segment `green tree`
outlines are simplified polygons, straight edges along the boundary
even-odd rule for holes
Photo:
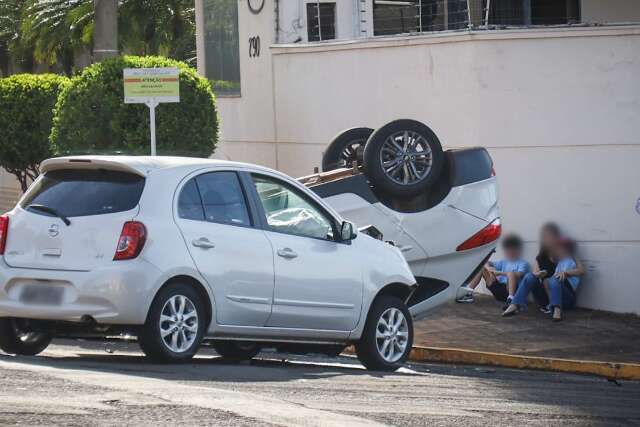
[[[67,78],[58,75],[46,74],[37,75],[29,74],[17,74],[0,80],[0,130],[0,166],[16,176],[21,185],[23,192],[27,189],[29,182],[37,177],[40,162],[51,155],[51,151],[48,137],[51,130],[53,109],[60,91],[68,82]]]
[[[150,149],[149,110],[144,104],[123,104],[123,68],[163,67],[178,67],[180,71],[180,103],[161,104],[156,108],[157,126],[156,130],[158,153],[165,155],[181,155],[209,157],[215,149],[218,137],[218,121],[214,94],[207,80],[199,76],[195,70],[184,63],[161,57],[142,57],[124,56],[103,61],[86,68],[80,75],[73,78],[60,95],[55,110],[54,122],[50,139],[57,154],[111,153],[148,154]]]
[[[9,75],[10,71],[10,65],[12,62],[20,66],[27,72],[33,67],[33,49],[31,45],[21,40],[21,28],[26,7],[30,0],[2,0],[0,3],[0,71],[3,77]]]
[[[24,10],[21,27],[21,42],[26,45],[33,46],[33,54],[36,61],[44,64],[51,65],[60,63],[67,74],[72,72],[74,53],[77,49],[91,45],[94,15],[93,10],[93,0],[29,0]]]
[[[195,61],[195,17],[194,0],[120,0],[119,13],[119,48],[124,54],[145,55],[161,55],[191,62]],[[20,28],[20,41],[24,46],[34,46],[34,57],[38,62],[48,64],[61,63],[66,72],[70,75],[73,62],[73,55],[78,49],[91,47],[95,17],[93,0],[2,0],[13,2],[22,1],[25,5]]]

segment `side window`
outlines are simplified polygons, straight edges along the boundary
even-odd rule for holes
[[[195,179],[195,178],[189,181],[183,188],[180,194],[178,202],[178,214],[180,218],[187,219],[204,221],[204,212],[200,196]]]
[[[245,198],[236,172],[212,172],[195,177],[204,209],[204,216],[206,221],[219,223],[250,226],[251,222],[247,208]]]
[[[262,205],[265,212],[267,222],[270,228],[275,231],[309,237],[333,240],[333,228],[331,219],[323,212],[312,204],[303,193],[277,180],[268,177],[253,175],[253,180]]]

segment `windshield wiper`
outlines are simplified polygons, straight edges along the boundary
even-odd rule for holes
[[[26,207],[26,209],[33,209],[48,213],[53,215],[59,218],[68,226],[70,226],[71,222],[68,218],[56,210],[50,207],[44,205],[38,204],[31,204]]]

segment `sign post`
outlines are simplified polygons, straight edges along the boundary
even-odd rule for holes
[[[180,102],[179,93],[179,68],[134,68],[134,69],[123,69],[124,95],[124,103],[144,103],[149,108],[150,114],[150,124],[151,156],[157,155],[156,132],[156,121],[155,112],[157,106],[161,103],[175,103]]]

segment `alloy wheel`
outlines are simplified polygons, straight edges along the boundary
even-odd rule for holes
[[[413,131],[399,131],[389,136],[385,141],[380,152],[380,160],[385,175],[397,184],[406,185],[410,185],[421,181],[428,176],[432,168],[432,151],[430,146],[426,139],[418,133]]]
[[[376,343],[378,352],[383,359],[388,363],[392,363],[396,362],[402,358],[406,352],[409,338],[409,329],[407,320],[402,311],[396,308],[388,308],[379,318],[376,329]]]
[[[161,312],[159,324],[161,337],[164,344],[171,352],[180,353],[188,351],[192,346],[196,340],[198,331],[198,314],[194,304],[190,299],[182,295],[175,295],[166,301]]]

